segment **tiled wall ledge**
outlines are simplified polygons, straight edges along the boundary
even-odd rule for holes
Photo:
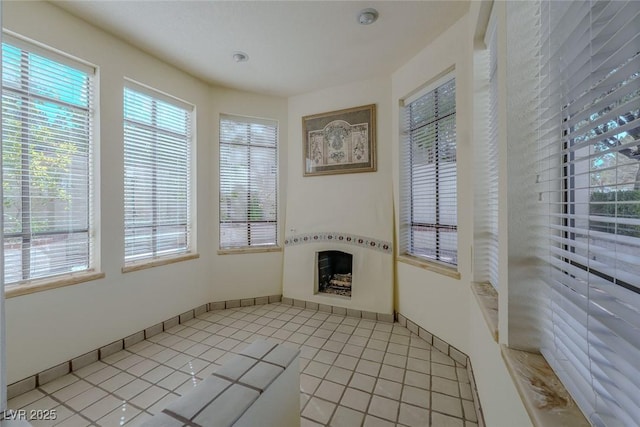
[[[248,254],[263,253],[280,252],[284,249],[279,246],[261,246],[257,247],[239,248],[217,250],[217,254],[220,255]]]
[[[88,272],[83,272],[62,276],[62,278],[52,279],[48,278],[44,279],[38,279],[20,285],[8,286],[5,291],[5,298],[12,298],[39,292],[78,284],[101,279],[105,277],[105,273],[90,271]]]
[[[186,253],[188,254],[183,254],[166,257],[162,257],[151,260],[147,259],[143,261],[130,264],[122,267],[121,272],[126,273],[138,271],[142,270],[171,264],[190,260],[197,259],[201,256],[196,253]]]
[[[238,307],[267,304],[281,301],[281,294],[261,297],[206,303],[140,331],[82,355],[45,370],[37,374],[11,384],[7,388],[7,399],[23,394],[69,373],[80,369],[94,362],[102,359],[171,328],[188,321],[199,315],[209,311]]]
[[[495,342],[499,343],[498,320],[498,292],[489,283],[472,283],[472,290],[476,298],[479,307],[493,337]]]
[[[479,427],[485,427],[484,419],[477,389],[470,360],[468,356],[453,346],[424,329],[400,313],[397,313],[397,320],[400,325],[405,327],[410,331],[419,336],[439,351],[449,356],[455,361],[466,368],[471,385],[472,395]]]
[[[221,427],[261,425],[265,427],[294,426],[300,424],[299,409],[299,373],[297,360],[300,350],[258,339],[204,380],[198,387],[188,392],[145,423],[142,427],[173,426],[187,425],[193,427],[213,426]]]
[[[396,261],[410,265],[453,278],[454,279],[460,280],[461,276],[459,272],[454,268],[450,266],[444,265],[438,262],[427,260],[412,256],[406,255],[400,255],[396,257]]]
[[[539,427],[552,427],[559,426],[586,427],[591,426],[574,401],[542,355],[508,348],[502,344],[501,352],[506,365],[534,426]]]
[[[377,313],[361,310],[349,309],[342,307],[335,306],[296,299],[282,297],[282,303],[302,308],[352,317],[374,320],[393,323],[394,321],[394,314]]]
[[[551,427],[560,426],[585,427],[590,425],[549,365],[542,355],[513,349],[501,345],[501,353],[510,374],[534,426],[539,427]],[[499,343],[498,320],[498,293],[489,283],[472,283],[472,289],[484,318],[496,343]]]

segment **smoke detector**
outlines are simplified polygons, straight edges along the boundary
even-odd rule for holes
[[[378,18],[379,14],[377,10],[372,8],[367,8],[362,10],[361,10],[358,16],[358,22],[362,25],[368,25],[374,23]]]

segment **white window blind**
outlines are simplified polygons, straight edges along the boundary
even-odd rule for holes
[[[278,127],[275,121],[225,115],[221,115],[220,122],[220,249],[227,249],[248,247],[273,246],[278,243],[278,223],[277,200],[278,176]]]
[[[497,290],[498,286],[498,193],[499,172],[498,151],[498,66],[497,55],[498,51],[497,40],[497,21],[495,7],[492,12],[488,30],[489,70],[489,110],[487,157],[487,162],[485,167],[487,176],[487,196],[485,202],[487,206],[488,246],[488,275],[489,281]]]
[[[406,104],[402,110],[401,199],[401,245],[403,253],[452,265],[457,265],[457,184],[455,79],[449,78],[442,84]]]
[[[541,198],[549,207],[546,219],[548,231],[546,250],[549,317],[546,325],[542,352],[594,426],[640,426],[640,228],[640,26],[640,1],[540,2],[540,14],[531,18],[539,21],[540,37],[535,43],[541,63],[539,104],[540,178],[542,189]]]
[[[133,87],[124,88],[124,186],[125,208],[125,264],[154,258],[188,253],[192,250],[191,243],[192,222],[191,217],[191,177],[192,107],[188,107],[177,101],[171,103],[170,98],[146,88]]]
[[[486,51],[478,52],[475,59],[480,74],[478,86],[482,89],[476,92],[476,102],[479,108],[474,112],[476,117],[478,133],[477,148],[474,152],[475,172],[475,196],[474,215],[475,231],[474,254],[474,273],[477,281],[490,283],[494,288],[498,289],[498,170],[498,90],[497,29],[496,8],[494,7],[491,14],[485,37]]]
[[[2,47],[2,137],[3,185],[4,275],[5,285],[14,285],[33,280],[93,269],[92,158],[93,77],[95,71],[90,67],[44,49],[5,35]]]

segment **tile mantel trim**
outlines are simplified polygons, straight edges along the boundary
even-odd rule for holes
[[[389,254],[393,254],[393,248],[391,243],[383,240],[376,239],[369,237],[337,232],[317,232],[311,233],[293,235],[285,237],[285,247],[296,246],[296,245],[313,243],[328,242],[332,242],[361,247]]]
[[[67,374],[80,369],[92,363],[105,358],[115,353],[178,325],[186,322],[206,312],[216,310],[257,305],[262,305],[282,301],[282,295],[272,295],[260,297],[223,301],[207,303],[196,307],[183,313],[156,324],[123,338],[62,363],[7,386],[7,400],[32,390]]]

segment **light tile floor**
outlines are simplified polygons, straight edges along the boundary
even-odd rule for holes
[[[348,317],[294,307],[278,303],[209,312],[9,401],[9,409],[44,410],[56,409],[56,421],[32,421],[33,426],[137,426],[166,407],[169,403],[194,387],[203,379],[255,339],[267,339],[300,349],[300,390],[301,426],[369,427],[388,426],[478,427],[466,369],[399,324],[392,324]]]

